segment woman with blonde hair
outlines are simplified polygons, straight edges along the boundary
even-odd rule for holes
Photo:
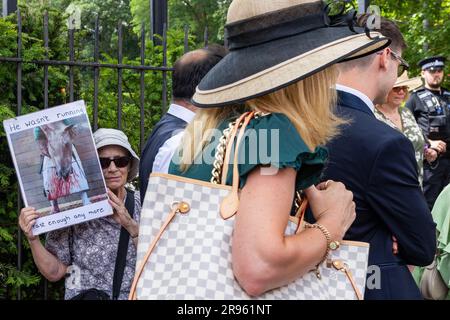
[[[321,172],[327,157],[326,149],[319,147],[338,133],[338,125],[344,122],[332,115],[336,97],[334,87],[337,74],[334,64],[345,59],[355,58],[376,52],[389,45],[389,40],[376,33],[362,32],[362,28],[350,27],[347,19],[344,24],[334,17],[330,18],[323,2],[307,0],[234,0],[229,7],[226,28],[230,53],[206,75],[197,88],[192,102],[201,109],[187,129],[181,146],[179,159],[173,158],[169,173],[210,182],[213,167],[212,160],[220,135],[213,134],[227,128],[237,117],[232,106],[243,103],[247,109],[255,112],[255,116],[246,127],[245,138],[239,147],[238,171],[241,189],[232,242],[232,262],[234,275],[241,286],[250,295],[255,296],[289,283],[313,269],[327,257],[331,245],[341,240],[355,218],[355,206],[351,194],[342,183],[331,181],[319,184]],[[284,233],[293,205],[295,191],[304,190],[317,223],[300,234],[285,237]],[[230,162],[226,183],[231,184],[233,170]]]

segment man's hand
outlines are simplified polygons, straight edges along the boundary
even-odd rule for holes
[[[399,251],[398,248],[398,242],[395,236],[392,236],[393,244],[392,248],[394,256],[395,255],[397,255]]]
[[[439,153],[443,153],[446,152],[446,143],[444,141],[440,140],[429,140],[430,144],[430,148],[435,150]]]
[[[438,154],[436,150],[435,149],[427,148],[425,151],[424,156],[428,163],[431,163],[437,160]]]

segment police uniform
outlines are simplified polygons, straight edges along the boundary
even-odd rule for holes
[[[426,198],[430,209],[431,210],[437,197],[442,190],[450,181],[450,91],[441,87],[440,90],[432,90],[422,87],[413,91],[406,105],[412,112],[419,126],[422,130],[427,138],[431,140],[443,140],[447,145],[447,151],[439,156],[438,160],[431,164],[424,160],[424,180],[423,184],[424,192]],[[445,58],[440,56],[425,59],[419,62],[423,70],[444,69]]]

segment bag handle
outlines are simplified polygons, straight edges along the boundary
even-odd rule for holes
[[[156,236],[153,240],[148,249],[140,265],[137,269],[135,276],[132,283],[129,295],[129,300],[136,300],[137,298],[136,292],[137,284],[141,276],[145,266],[147,262],[157,243],[161,237],[167,227],[173,219],[177,213],[186,214],[190,209],[188,204],[184,202],[175,202],[172,204],[172,208],[169,215]]]
[[[211,183],[218,184],[225,184],[226,182],[231,154],[232,147],[238,131],[241,124],[244,131],[248,123],[245,123],[245,118],[248,117],[248,122],[254,117],[260,116],[260,112],[253,112],[253,116],[250,112],[244,112],[234,123],[230,123],[229,127],[225,129],[218,145],[216,148],[216,153],[212,173]],[[295,204],[298,210],[295,217],[299,219],[299,227],[296,232],[299,232],[304,229],[303,224],[304,216],[307,206],[307,200],[301,198],[300,192],[296,191],[296,195]],[[225,220],[233,216],[235,212],[232,212],[231,215],[221,215]],[[238,148],[240,141],[235,143]],[[236,175],[234,170],[233,176],[237,176],[239,178],[238,174]],[[237,182],[237,186],[239,186],[239,179]],[[235,151],[235,158],[237,158],[236,153]],[[236,159],[234,163],[237,163]],[[244,124],[242,124],[243,120]]]
[[[304,221],[306,210],[308,206],[308,201],[306,197],[302,199],[301,195],[299,191],[296,191],[295,198],[295,204],[297,208],[297,212],[296,212],[295,216],[298,220],[297,228],[295,233],[297,234],[305,229],[305,225],[304,227],[305,222]]]
[[[249,115],[249,112],[246,112],[239,117],[236,122],[232,129],[230,136],[227,139],[227,144],[225,150],[224,163],[223,161],[222,167],[222,171],[220,183],[225,185],[226,181],[228,172],[229,162],[231,155],[230,149],[231,151],[232,149],[233,143],[237,134],[239,127],[242,123],[243,120],[244,122],[245,117]],[[236,153],[238,145],[236,142]]]
[[[233,173],[232,189],[228,195],[224,198],[220,206],[220,213],[223,219],[228,219],[234,216],[237,211],[239,204],[239,197],[238,193],[239,189],[239,182],[238,159],[238,153],[241,141],[245,132],[245,129],[250,121],[253,117],[255,113],[253,111],[246,114],[238,135],[236,142],[235,150],[234,154]],[[228,167],[228,159],[224,163],[224,167]],[[231,146],[234,141],[230,139],[231,140],[227,143]],[[239,127],[239,123],[236,124],[235,128]],[[238,120],[242,120],[242,116],[238,119]],[[223,184],[226,181],[222,181]]]

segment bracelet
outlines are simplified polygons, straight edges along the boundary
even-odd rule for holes
[[[326,251],[323,258],[322,259],[317,265],[317,267],[325,261],[328,257],[331,248],[330,244],[332,243],[331,239],[331,235],[329,231],[322,225],[317,223],[313,224],[308,224],[309,223],[305,224],[306,229],[307,228],[316,228],[320,230],[323,234],[325,237],[327,242]]]

